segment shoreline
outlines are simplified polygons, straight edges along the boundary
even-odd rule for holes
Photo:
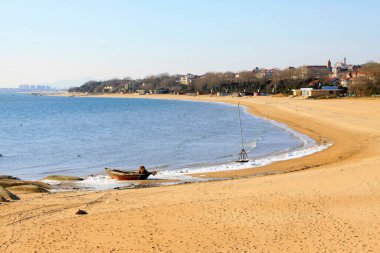
[[[215,172],[208,172],[192,173],[188,175],[201,178],[228,179],[253,176],[254,177],[265,175],[279,174],[297,171],[321,166],[321,164],[314,162],[301,167],[302,162],[297,161],[318,153],[323,152],[335,145],[333,138],[329,138],[320,134],[315,131],[305,128],[283,118],[273,118],[273,115],[260,111],[251,103],[259,99],[266,98],[268,97],[244,97],[240,98],[236,97],[221,97],[204,95],[198,96],[176,95],[168,94],[160,95],[156,94],[152,95],[122,94],[105,94],[101,95],[83,94],[58,94],[58,96],[81,97],[101,98],[152,99],[175,100],[181,100],[197,102],[205,102],[220,103],[232,105],[236,105],[239,103],[247,109],[247,112],[255,117],[261,118],[270,122],[278,123],[291,130],[305,135],[315,141],[317,145],[323,145],[328,144],[330,145],[323,150],[314,152],[305,156],[272,162],[268,164],[261,166],[240,169],[232,170],[226,170]],[[294,168],[293,164],[288,164],[286,163],[291,160],[297,160]],[[292,99],[285,97],[279,98],[270,98],[273,99]],[[282,163],[278,167],[272,168],[278,163]]]
[[[281,170],[285,173],[261,177],[254,177],[251,170],[233,171],[222,173],[232,179],[166,187],[88,192],[67,192],[47,194],[28,194],[20,195],[21,200],[0,206],[0,250],[7,248],[9,252],[49,251],[54,252],[211,252],[323,252],[327,251],[346,252],[380,252],[380,171],[380,100],[300,100],[288,98],[255,97],[251,99],[241,98],[217,98],[229,102],[247,104],[250,112],[285,124],[292,129],[312,137],[319,142],[333,141],[334,145],[325,150],[306,157],[273,163],[259,169],[267,172]],[[74,215],[78,208],[88,211],[87,215],[80,216]],[[195,100],[217,100],[211,97],[194,97]]]
[[[258,170],[258,168],[271,165],[276,162],[302,158],[327,149],[332,144],[322,143],[318,144],[316,140],[309,137],[290,128],[286,125],[268,118],[258,116],[251,113],[248,107],[242,105],[244,112],[252,116],[267,122],[272,125],[288,132],[296,138],[302,141],[303,145],[288,150],[266,155],[252,159],[247,163],[241,164],[232,162],[203,164],[201,167],[197,166],[182,168],[165,174],[159,174],[158,178],[150,178],[150,180],[131,182],[110,182],[114,180],[106,180],[103,175],[93,176],[83,176],[84,181],[74,182],[68,184],[57,181],[50,181],[55,187],[56,192],[70,190],[70,184],[72,190],[79,190],[88,191],[118,189],[122,188],[127,189],[145,187],[154,187],[165,186],[169,184],[182,184],[204,182],[218,180],[227,180],[233,178],[238,178],[241,176],[226,177],[224,173],[230,173],[232,170],[238,173],[242,170],[251,170],[251,177],[263,176],[284,173],[289,171],[268,171]],[[220,104],[226,106],[234,106],[236,103],[218,101],[218,97],[214,97],[212,101],[201,99],[203,100],[188,99],[188,96],[166,95],[162,96],[158,95],[139,96],[129,95],[101,95],[103,96],[92,95],[86,96],[80,95],[77,97],[108,98],[115,98],[126,99],[130,98],[139,99],[150,99],[177,100],[193,102],[210,103]],[[61,94],[64,96],[73,96],[70,94]],[[50,182],[42,180],[45,184]],[[247,178],[247,175],[242,176]]]
[[[261,119],[276,127],[288,132],[296,138],[304,143],[299,146],[291,149],[265,155],[251,159],[249,163],[240,164],[229,161],[222,163],[206,163],[201,166],[194,166],[186,167],[173,171],[175,177],[171,178],[172,173],[167,173],[155,180],[150,180],[146,182],[139,182],[136,186],[145,185],[151,185],[155,187],[161,183],[173,182],[182,183],[197,182],[201,180],[208,180],[227,179],[223,173],[231,171],[249,170],[253,171],[252,176],[260,176],[268,174],[275,174],[282,173],[287,171],[280,172],[276,171],[261,171],[254,173],[256,169],[280,161],[294,159],[298,159],[304,156],[308,156],[313,153],[322,151],[330,146],[323,144],[317,145],[317,141],[309,137],[290,128],[286,125],[268,118],[258,116],[249,111],[248,106],[242,105],[244,113],[248,114],[253,117]],[[76,97],[109,98],[129,99],[127,98],[144,99],[178,100],[199,103],[213,103],[225,106],[234,106],[241,101],[222,101],[217,97],[212,97],[210,100],[208,96],[200,96],[202,99],[196,99],[192,96],[164,95],[150,95],[142,96],[130,94],[124,95],[89,95],[77,94]],[[86,190],[106,190],[113,189],[112,185],[119,185],[123,186],[123,184],[118,184],[114,182],[100,182],[99,180],[102,175],[96,172],[95,175],[99,175],[99,178],[92,173],[88,175],[71,175],[74,176],[81,176],[86,181],[92,181],[96,184],[91,189],[91,185],[82,186],[82,183],[77,184],[73,183],[73,190],[81,189]],[[53,94],[53,96],[57,96],[72,97],[72,94]],[[58,181],[51,181],[54,185],[58,186],[57,191],[61,188]],[[194,180],[187,180],[186,176],[194,177]],[[64,185],[61,190],[68,190],[68,186]],[[181,175],[185,176],[182,180],[177,176],[181,177]],[[208,174],[213,172],[213,177]],[[49,96],[49,94],[42,94],[45,96]],[[47,184],[49,182],[41,180]],[[106,188],[109,183],[110,187]],[[39,179],[34,180],[41,181]],[[132,185],[128,183],[127,185]]]

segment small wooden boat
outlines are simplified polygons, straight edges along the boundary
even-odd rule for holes
[[[150,175],[154,175],[157,173],[153,172],[150,172],[143,174],[138,173],[140,172],[132,171],[126,171],[115,169],[111,169],[106,167],[105,169],[106,171],[110,177],[110,178],[120,180],[143,180],[147,179]]]

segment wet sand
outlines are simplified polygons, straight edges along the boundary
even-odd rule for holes
[[[267,97],[241,98],[200,96],[195,97],[163,95],[145,97],[167,99],[189,99],[220,102],[237,103],[247,106],[251,113],[279,121],[300,132],[307,134],[319,142],[334,143],[330,148],[306,157],[279,162],[259,168],[227,172],[212,173],[209,177],[225,177],[236,178],[231,180],[119,191],[87,192],[74,192],[47,194],[19,194],[21,200],[0,205],[0,252],[220,252],[380,252],[380,99],[370,99],[305,100],[290,98],[275,98]],[[257,177],[255,175],[274,171],[287,173]],[[80,216],[74,214],[79,209],[85,209],[89,214]],[[146,96],[132,96],[142,98]]]

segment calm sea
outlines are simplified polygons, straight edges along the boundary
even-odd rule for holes
[[[38,96],[23,94],[0,94],[0,168],[0,174],[7,174],[17,176],[23,179],[39,179],[51,174],[86,176],[92,174],[102,174],[105,166],[118,168],[133,169],[144,164],[148,169],[156,169],[165,174],[196,171],[212,171],[224,168],[230,169],[240,150],[240,133],[237,107],[225,104],[182,101],[139,99],[58,97]],[[262,161],[280,154],[291,155],[292,151],[305,147],[305,143],[311,143],[310,139],[263,119],[251,116],[242,109],[242,118],[243,132],[247,150],[252,161],[249,165],[255,165],[255,160]]]

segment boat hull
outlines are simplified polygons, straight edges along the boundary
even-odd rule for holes
[[[125,171],[116,170],[105,168],[106,171],[110,177],[110,178],[118,180],[145,180],[153,173],[139,174],[137,172]]]

